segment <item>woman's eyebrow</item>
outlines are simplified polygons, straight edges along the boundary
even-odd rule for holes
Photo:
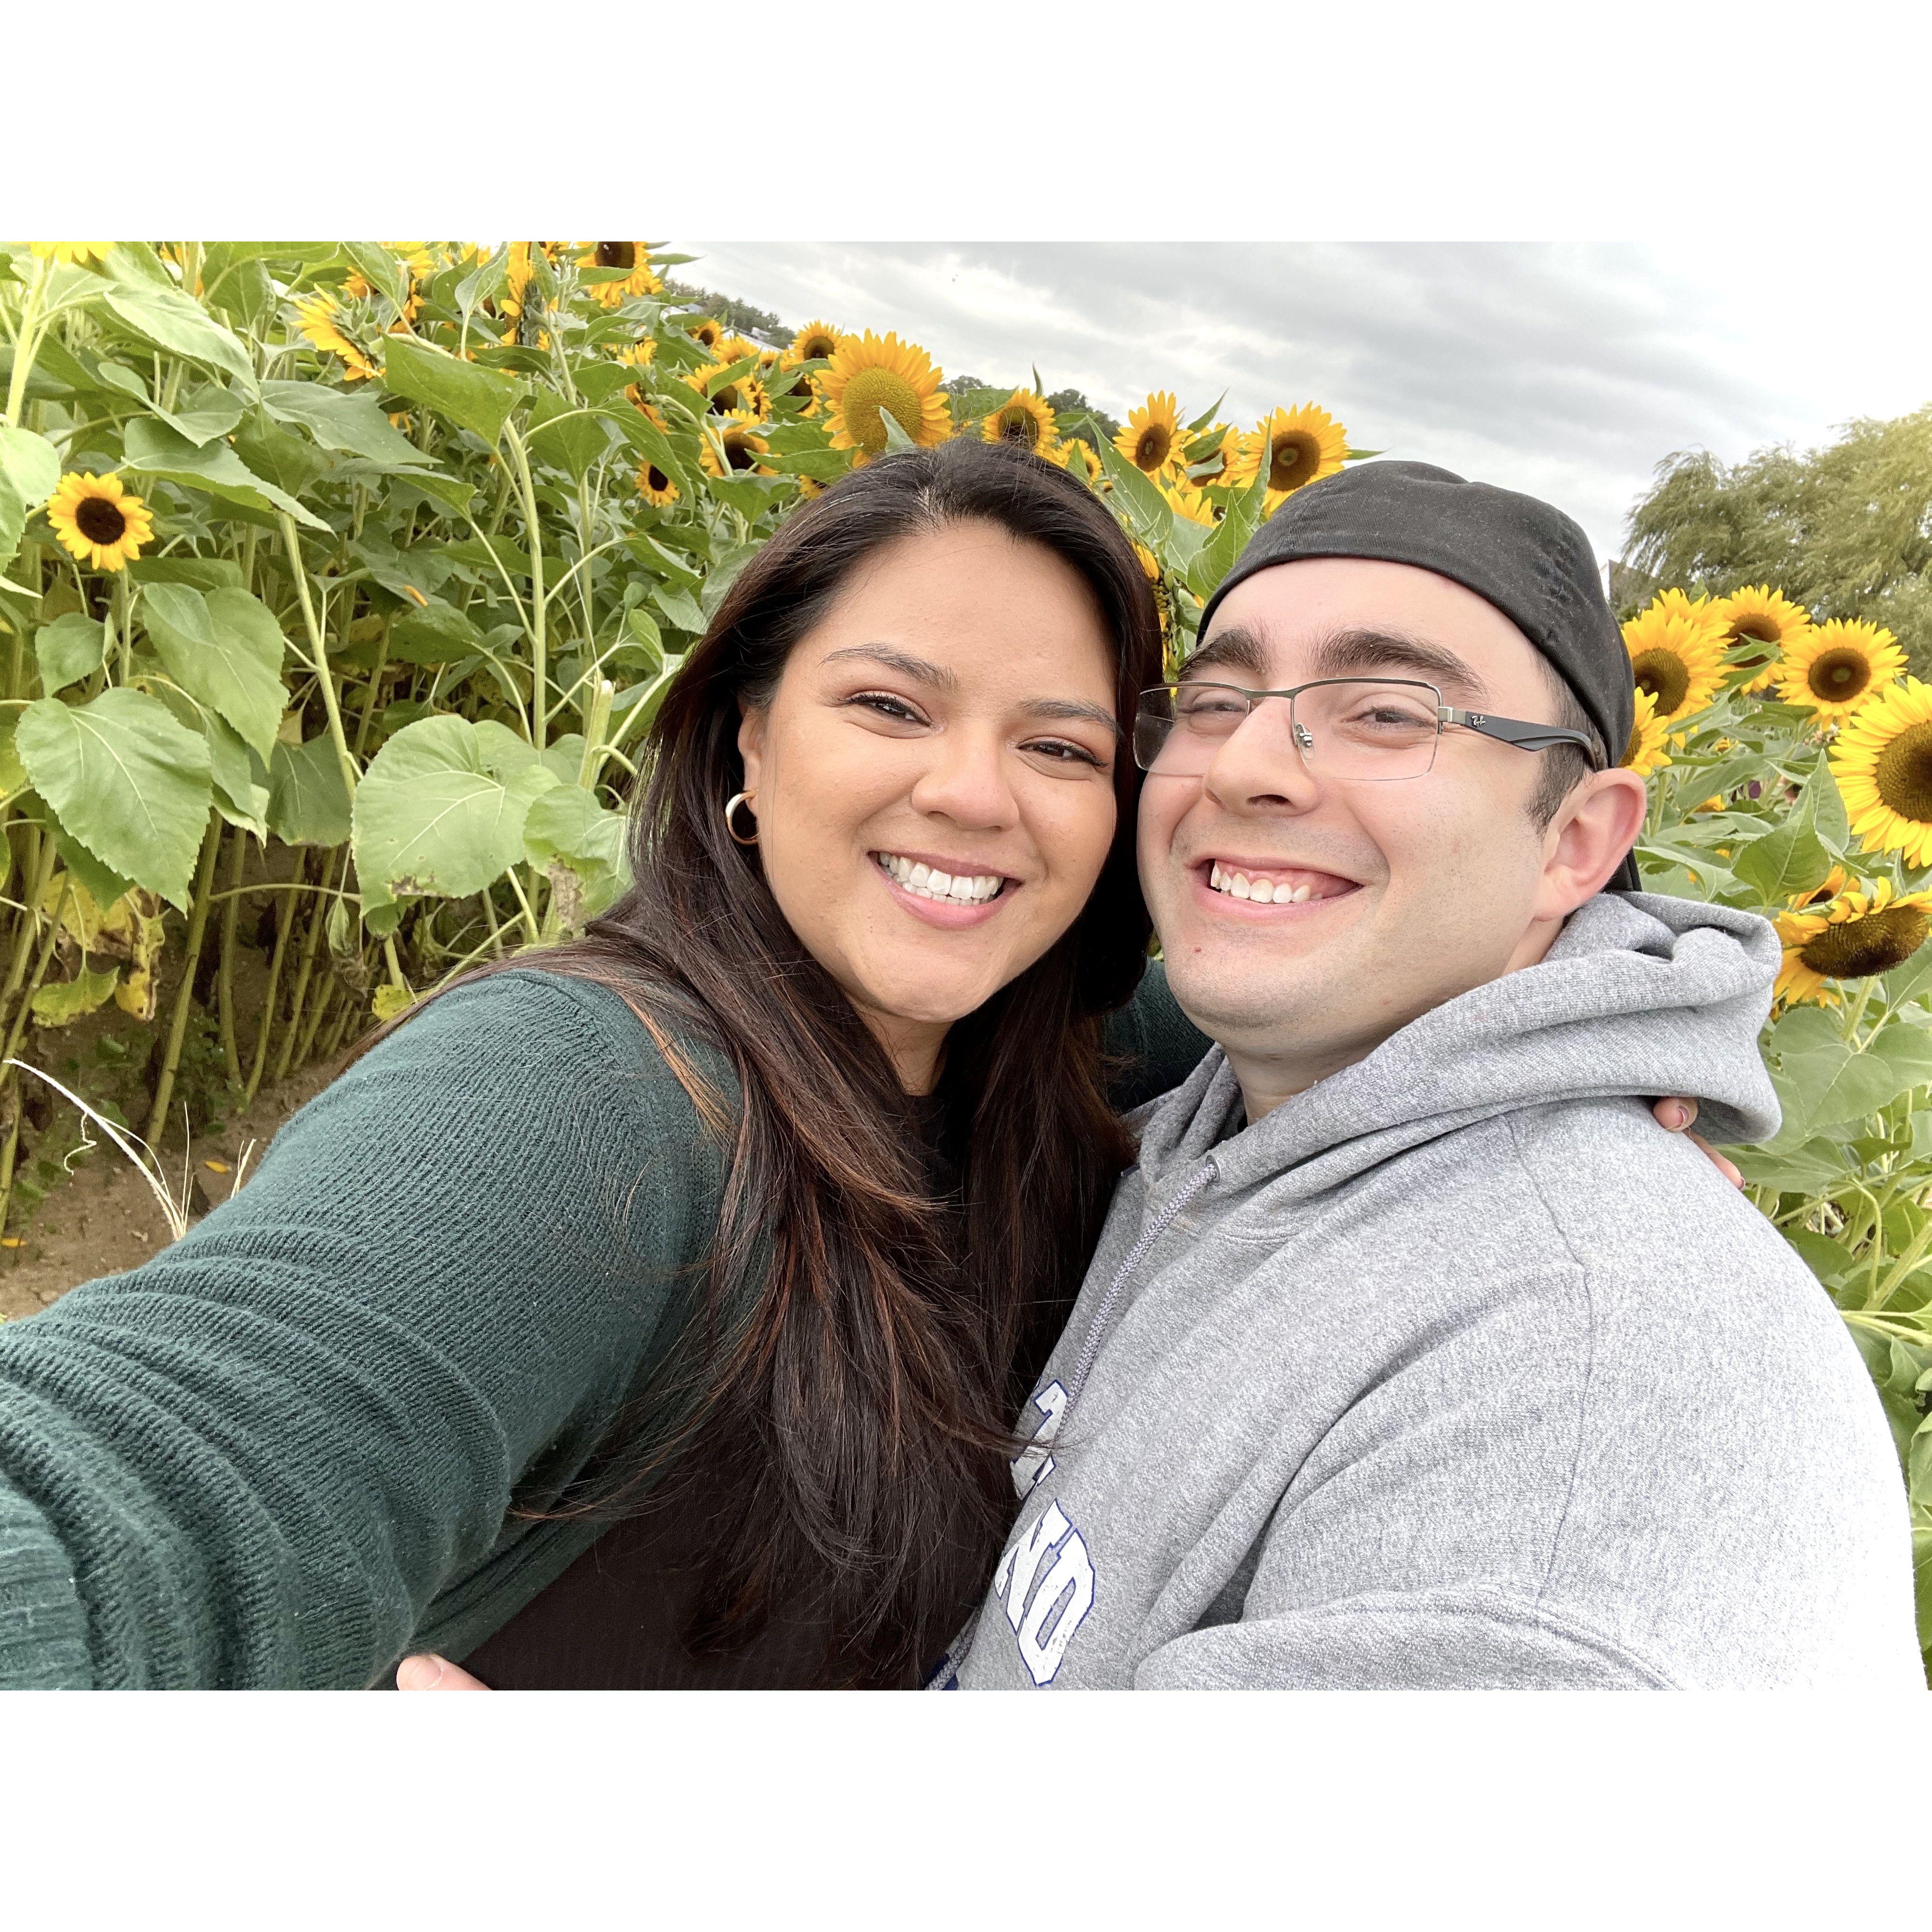
[[[883,644],[842,647],[826,653],[824,663],[859,658],[878,663],[938,690],[956,694],[960,680],[951,670]],[[1125,736],[1114,714],[1104,707],[1077,700],[1054,698],[1024,700],[1018,708],[1027,716],[1046,719],[1088,720],[1099,724],[1118,738]]]
[[[959,682],[956,674],[946,668],[883,644],[842,647],[828,652],[822,662],[827,664],[854,658],[864,658],[880,664],[937,690],[956,693]]]

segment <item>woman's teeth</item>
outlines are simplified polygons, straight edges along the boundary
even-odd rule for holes
[[[1238,871],[1225,871],[1217,861],[1213,864],[1210,883],[1213,889],[1239,899],[1259,903],[1300,903],[1313,897],[1313,886],[1304,884],[1292,888],[1285,883],[1277,884],[1264,878],[1252,878]]]
[[[876,862],[904,890],[917,896],[961,904],[982,904],[992,901],[1004,889],[1004,874],[952,875],[893,854],[875,854]]]

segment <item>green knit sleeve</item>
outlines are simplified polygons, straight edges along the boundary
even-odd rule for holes
[[[616,994],[563,976],[524,969],[454,989],[376,1046],[286,1124],[244,1190],[143,1267],[80,1286],[35,1317],[0,1327],[0,1684],[364,1687],[392,1666],[440,1592],[477,1571],[518,1528],[506,1527],[512,1497],[554,1491],[582,1462],[682,1316],[715,1230],[718,1158],[645,1030]]]
[[[1106,1047],[1119,1062],[1109,1091],[1115,1110],[1124,1113],[1181,1083],[1213,1044],[1186,1019],[1168,988],[1163,963],[1150,960],[1132,1000],[1107,1020]]]

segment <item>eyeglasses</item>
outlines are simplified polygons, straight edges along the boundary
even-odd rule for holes
[[[1454,724],[1533,752],[1572,744],[1584,750],[1594,770],[1601,768],[1601,757],[1592,739],[1574,730],[1456,709],[1445,704],[1436,686],[1414,680],[1336,679],[1318,680],[1282,691],[1254,691],[1226,684],[1190,681],[1151,688],[1141,693],[1136,721],[1135,754],[1138,766],[1150,775],[1194,776],[1204,773],[1220,748],[1262,700],[1284,698],[1290,706],[1290,734],[1303,764],[1310,772],[1340,779],[1380,782],[1418,778],[1430,770],[1442,728]]]

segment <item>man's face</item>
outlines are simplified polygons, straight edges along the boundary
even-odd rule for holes
[[[1358,1059],[1421,1013],[1520,964],[1527,937],[1549,916],[1545,835],[1528,815],[1543,757],[1454,725],[1445,728],[1422,776],[1378,782],[1327,774],[1318,742],[1303,761],[1292,736],[1288,702],[1258,704],[1196,777],[1148,772],[1138,813],[1139,872],[1177,999],[1195,1022],[1234,1054],[1292,1055],[1315,1078]],[[1262,570],[1230,592],[1185,676],[1260,690],[1340,676],[1423,680],[1438,687],[1446,704],[1518,719],[1553,724],[1556,708],[1536,651],[1511,622],[1486,601],[1450,580],[1406,564],[1337,559],[1298,561]],[[1226,889],[1238,874],[1251,884],[1245,898]],[[1270,887],[1268,904],[1252,896],[1254,881]]]

